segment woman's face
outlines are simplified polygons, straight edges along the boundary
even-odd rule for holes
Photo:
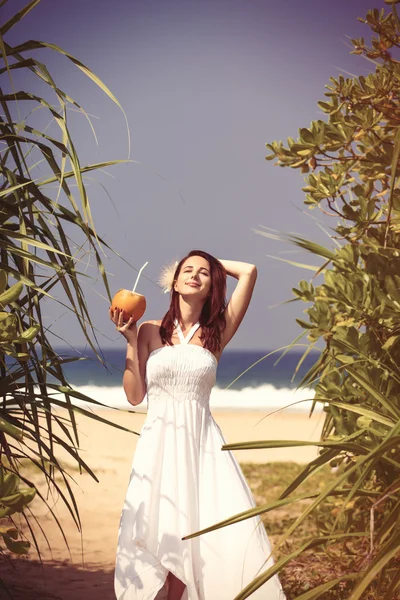
[[[187,258],[183,264],[177,279],[174,284],[174,290],[184,296],[192,296],[199,299],[205,300],[209,294],[211,287],[211,279],[210,266],[208,261],[202,257],[198,256],[192,256]]]

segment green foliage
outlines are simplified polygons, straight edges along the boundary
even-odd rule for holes
[[[0,518],[19,512],[32,501],[35,495],[36,491],[34,487],[22,488],[19,487],[20,479],[15,473],[5,471],[3,467],[0,467]]]
[[[363,22],[369,25],[374,35],[369,48],[363,38],[352,40],[355,54],[362,54],[375,63],[376,69],[366,77],[330,79],[325,101],[317,104],[327,116],[327,121],[318,120],[299,130],[299,140],[288,139],[288,146],[279,141],[266,145],[270,152],[266,160],[277,159],[277,165],[298,168],[306,174],[305,203],[311,209],[319,208],[337,219],[335,239],[341,242],[324,264],[323,281],[319,286],[303,280],[293,291],[296,298],[307,303],[306,319],[297,319],[311,343],[322,342],[324,348],[317,362],[304,377],[302,384],[315,387],[315,403],[322,403],[326,413],[318,465],[327,463],[340,468],[340,476],[314,501],[314,508],[320,508],[334,492],[341,494],[328,519],[320,523],[320,534],[358,533],[370,540],[361,558],[350,598],[356,600],[368,592],[383,598],[383,582],[387,582],[400,548],[400,523],[398,519],[400,499],[400,193],[398,189],[400,146],[399,109],[400,87],[400,63],[392,56],[400,45],[400,28],[395,6],[390,13],[371,9]],[[315,255],[324,255],[310,242],[291,238],[294,243]],[[300,477],[283,495],[293,492],[305,477]],[[309,465],[303,474],[309,477],[317,465]],[[394,593],[400,585],[398,577],[389,593]]]
[[[0,464],[0,519],[13,515],[14,513],[23,511],[26,507],[33,499],[36,493],[35,487],[20,487],[20,480],[18,476],[10,471],[6,471]],[[30,547],[30,541],[19,539],[19,532],[14,526],[6,525],[0,526],[0,535],[7,549],[16,554],[26,554]],[[1,545],[0,551],[2,551]]]
[[[8,32],[19,24],[38,4],[40,0],[32,0],[0,27],[0,70],[5,80],[0,91],[2,146],[0,165],[0,386],[0,517],[5,520],[0,529],[0,534],[8,549],[14,552],[25,552],[28,547],[27,542],[19,540],[19,534],[11,520],[11,514],[21,511],[33,536],[25,509],[35,493],[34,485],[20,474],[21,462],[27,460],[39,470],[45,483],[51,487],[50,496],[55,492],[67,506],[78,528],[80,524],[78,509],[68,475],[56,454],[61,447],[77,465],[96,479],[95,475],[79,454],[79,439],[75,416],[76,412],[107,423],[100,416],[72,404],[72,398],[95,401],[74,391],[64,376],[63,364],[78,359],[59,356],[48,337],[53,333],[43,318],[43,300],[57,302],[76,316],[86,341],[103,363],[94,340],[96,335],[80,282],[86,275],[79,266],[92,257],[104,284],[106,296],[111,300],[110,290],[100,252],[102,245],[109,247],[96,233],[84,180],[84,174],[124,161],[113,161],[97,164],[81,165],[69,130],[71,109],[82,113],[88,119],[88,127],[92,127],[89,117],[75,100],[59,87],[39,56],[41,51],[57,53],[70,61],[87,76],[120,108],[119,102],[94,73],[77,59],[54,44],[29,40],[12,47],[7,41]],[[36,78],[35,93],[19,89],[17,81],[31,81],[21,76],[25,73]],[[38,492],[38,497],[48,505],[49,511],[58,522],[52,506],[47,504],[46,495]],[[46,124],[41,131],[35,121],[39,112]],[[67,409],[65,414],[56,413],[53,409],[62,406]],[[19,487],[19,474],[26,484],[26,488]],[[72,240],[76,234],[80,241]]]
[[[36,336],[40,329],[39,325],[31,326],[20,334],[17,333],[18,325],[18,319],[16,314],[5,311],[0,311],[0,348],[2,352],[20,360],[29,359],[29,352],[17,352],[16,344],[24,344],[28,341],[32,341]],[[0,269],[0,308],[4,308],[17,302],[23,290],[23,284],[19,282],[6,289],[8,276],[6,271]]]

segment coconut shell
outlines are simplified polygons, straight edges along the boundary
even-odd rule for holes
[[[146,309],[146,301],[145,296],[126,289],[120,289],[113,298],[111,307],[115,311],[117,308],[123,311],[123,321],[127,322],[132,315],[134,316],[134,322],[138,321],[143,315]]]

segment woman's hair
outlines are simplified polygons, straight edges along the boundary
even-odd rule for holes
[[[202,331],[200,337],[203,347],[213,352],[221,350],[221,336],[226,326],[225,312],[226,302],[226,271],[222,264],[215,257],[201,250],[193,250],[181,259],[177,266],[174,274],[173,283],[175,283],[180,273],[183,264],[190,256],[199,256],[208,261],[210,268],[211,285],[209,294],[205,301],[199,320]],[[180,320],[181,316],[179,305],[179,293],[174,290],[174,285],[172,285],[170,306],[168,311],[165,315],[160,326],[160,336],[163,344],[172,345],[171,341],[173,332],[175,319]]]

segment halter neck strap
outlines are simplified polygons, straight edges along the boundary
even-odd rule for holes
[[[181,344],[188,344],[190,340],[193,336],[194,334],[200,326],[200,323],[198,322],[192,326],[185,338],[185,336],[184,336],[179,323],[177,319],[175,319],[174,324],[178,334],[180,341]]]

